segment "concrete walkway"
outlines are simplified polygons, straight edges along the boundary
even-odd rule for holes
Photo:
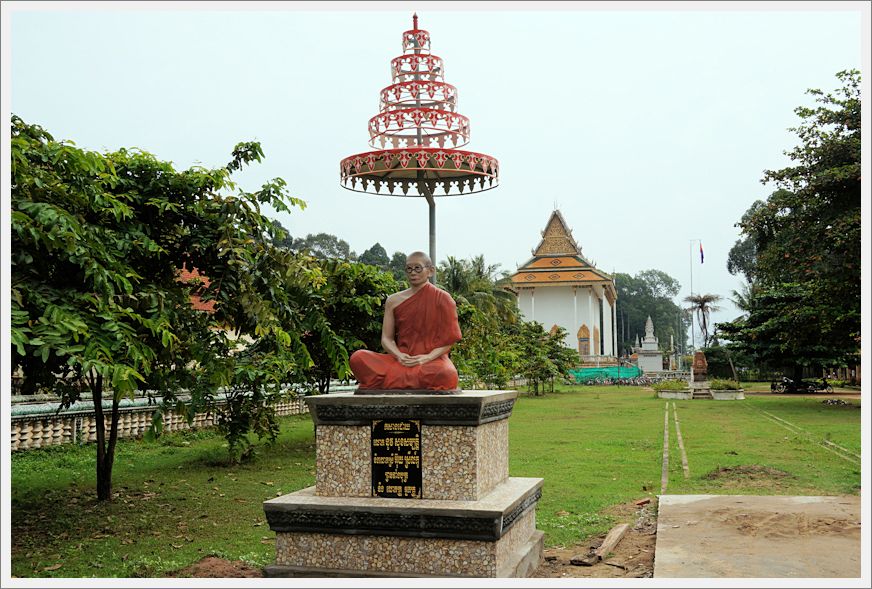
[[[662,495],[659,499],[659,508],[654,568],[654,578],[687,578],[691,577],[724,578],[857,578],[861,575],[860,500],[859,496],[749,496],[727,495]]]

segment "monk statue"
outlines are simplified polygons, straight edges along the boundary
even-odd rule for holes
[[[405,269],[410,287],[388,297],[386,301],[381,341],[385,353],[362,350],[355,351],[350,358],[350,367],[359,384],[358,392],[397,390],[410,391],[458,391],[458,373],[448,355],[452,345],[461,339],[455,302],[447,292],[433,285],[429,280],[434,273],[434,268],[429,256],[422,252],[413,252],[407,256]]]

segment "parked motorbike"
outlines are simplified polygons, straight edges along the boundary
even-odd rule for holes
[[[831,385],[829,385],[825,377],[821,382],[811,381],[803,381],[807,387],[807,391],[811,393],[817,392],[821,392],[832,393],[833,389]]]
[[[805,380],[795,381],[787,377],[782,377],[781,381],[773,384],[771,387],[772,392],[779,393],[815,393],[820,392],[833,393],[833,388],[828,383],[825,377],[820,383],[813,381]]]

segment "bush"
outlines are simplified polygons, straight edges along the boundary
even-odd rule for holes
[[[665,380],[653,384],[652,386],[656,391],[671,390],[686,390],[689,388],[687,382],[683,380]]]
[[[739,390],[741,387],[740,383],[734,380],[718,379],[714,379],[710,381],[710,388],[713,390]]]

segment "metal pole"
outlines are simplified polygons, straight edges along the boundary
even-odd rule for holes
[[[435,201],[427,185],[423,181],[419,181],[419,187],[423,187],[423,191],[425,194],[425,198],[428,204],[429,212],[429,255],[434,266],[437,264],[436,259],[436,224]],[[435,284],[435,276],[431,276],[430,281]]]
[[[693,256],[692,245],[695,240],[690,240],[689,246],[690,264],[690,296],[693,296]],[[695,351],[695,333],[693,311],[691,311],[691,328],[692,332],[691,349]]]
[[[434,267],[437,265],[436,252],[435,206],[435,201],[431,192],[424,179],[423,173],[419,170],[417,173],[417,182],[419,192],[424,195],[428,205],[429,213],[429,256]],[[416,147],[420,148],[423,147],[423,139],[420,125],[418,125],[416,134],[417,136],[417,142]],[[413,29],[418,31],[417,22],[418,17],[415,12],[413,15]],[[416,96],[415,104],[416,108],[421,108],[420,91]],[[412,40],[415,46],[414,53],[416,55],[420,54],[420,48],[416,40]],[[416,67],[414,79],[419,80],[420,76]],[[431,275],[429,281],[435,285],[435,275]]]

